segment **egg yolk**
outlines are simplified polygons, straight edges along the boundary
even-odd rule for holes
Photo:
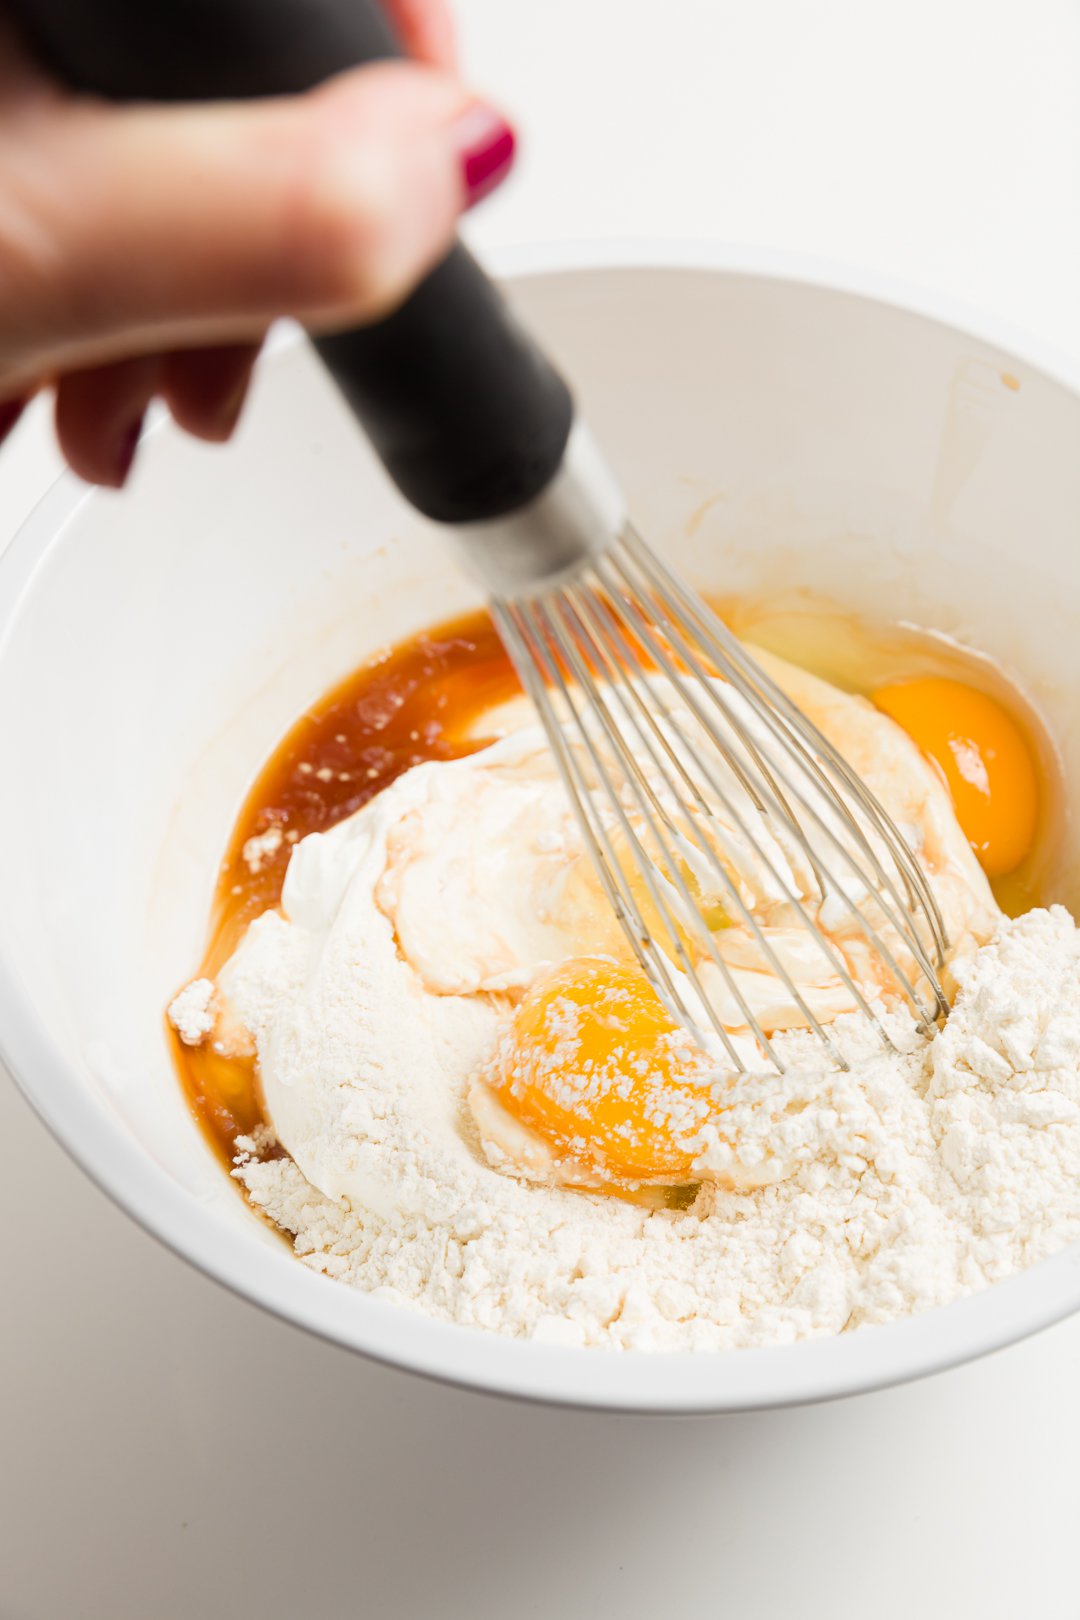
[[[637,968],[605,958],[578,958],[566,963],[530,989],[518,1007],[492,1083],[508,1109],[557,1148],[602,1177],[613,1181],[679,1184],[691,1180],[696,1149],[690,1146],[704,1122],[716,1113],[715,1070],[680,1029]]]
[[[961,682],[939,677],[924,677],[885,686],[872,694],[875,705],[899,724],[939,769],[950,789],[957,820],[988,877],[1010,873],[1022,862],[1034,843],[1039,807],[1038,779],[1031,750],[1018,724],[994,698]]]

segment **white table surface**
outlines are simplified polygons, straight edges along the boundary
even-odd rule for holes
[[[1074,1620],[1080,1613],[1077,1511],[1080,1506],[1080,1317],[982,1363],[900,1390],[802,1411],[702,1421],[625,1420],[529,1409],[444,1389],[369,1365],[265,1317],[186,1268],[115,1210],[54,1145],[5,1077],[0,1083],[0,1620],[274,1620],[378,1615],[413,1620],[637,1620],[675,1612],[764,1618]],[[797,251],[883,270],[979,304],[1080,355],[1080,11],[1072,0],[577,0],[459,0],[472,76],[516,111],[526,140],[518,178],[470,227],[478,245],[557,238],[707,237]],[[0,540],[8,539],[58,467],[44,408],[35,408],[0,457]]]

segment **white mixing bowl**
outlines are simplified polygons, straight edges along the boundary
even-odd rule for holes
[[[255,771],[303,706],[377,647],[475,601],[448,548],[397,500],[309,351],[296,341],[267,360],[237,444],[210,451],[163,427],[144,448],[131,492],[115,499],[62,478],[0,561],[0,752],[7,778],[0,811],[0,1049],[31,1102],[78,1161],[139,1222],[208,1274],[296,1324],[387,1362],[489,1391],[628,1411],[716,1411],[805,1401],[884,1385],[970,1358],[1036,1330],[1080,1306],[1080,1246],[984,1293],[900,1324],[771,1350],[669,1355],[541,1347],[458,1329],[371,1299],[310,1273],[247,1208],[187,1114],[165,1041],[161,1009],[200,959],[215,873],[235,811]],[[1080,392],[1066,365],[871,297],[837,277],[795,278],[787,267],[682,250],[666,267],[653,250],[624,250],[604,268],[579,252],[516,280],[515,297],[576,381],[583,406],[623,475],[640,528],[698,584],[729,590],[808,584],[845,604],[969,636],[1025,678],[1056,729],[1073,798],[1080,790],[1075,694],[1080,685]]]

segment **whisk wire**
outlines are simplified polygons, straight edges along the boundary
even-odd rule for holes
[[[763,709],[757,665],[743,671],[731,656],[730,649],[715,638],[705,644],[717,673],[754,707],[760,718],[763,714],[771,720],[770,733],[773,739],[798,766],[805,768],[848,826],[847,830],[857,838],[881,885],[887,889],[902,911],[908,908],[895,890],[891,876],[878,858],[857,821],[853,821],[845,803],[797,732],[779,717]],[[715,684],[715,675],[704,669],[685,639],[680,638],[675,617],[665,622],[665,637],[688,667],[725,723],[737,726],[744,737],[748,735],[731,706],[724,702]],[[637,593],[642,587],[624,568],[620,568],[619,592]],[[828,835],[832,832],[813,806],[800,799],[803,808],[809,812]],[[668,599],[660,586],[656,591],[669,613],[678,612],[677,606]],[[797,820],[782,802],[790,826],[797,828]],[[708,721],[695,706],[696,719],[707,728]],[[800,715],[799,724],[809,731],[811,723]],[[676,667],[668,661],[665,666],[669,676]],[[708,637],[708,626],[703,626],[699,634]],[[820,884],[821,894],[825,897],[825,884]]]
[[[548,603],[538,600],[532,604],[546,639],[555,647],[588,699],[590,718],[598,721],[633,807],[659,853],[668,878],[684,905],[684,924],[690,928],[697,913],[694,903],[665,842],[660,836],[641,790],[642,777],[637,769],[627,770],[627,761],[633,764],[592,676],[573,641],[563,632]],[[700,1001],[714,1032],[734,1048],[726,1029],[714,1009],[676,922],[671,916],[656,880],[655,862],[647,854],[601,753],[573,698],[556,661],[552,660],[559,696],[575,715],[578,732],[600,784],[610,797],[623,837],[627,840],[639,874],[681,966]],[[747,1023],[774,1065],[779,1066],[779,1060],[748,1005],[741,997],[725,964],[718,963]]]
[[[688,979],[701,1001],[701,1010],[690,1007],[672,975],[666,955],[657,944],[634,897],[599,813],[575,750],[568,745],[562,731],[563,717],[557,714],[549,693],[549,686],[566,694],[567,711],[588,752],[592,744],[550,649],[522,603],[495,601],[492,605],[494,619],[516,663],[527,692],[536,707],[601,884],[642,969],[676,1017],[688,1028],[698,1029],[703,1011],[735,1069],[745,1071],[745,1065],[728,1031],[715,1015],[688,955],[685,959]],[[642,853],[637,862],[658,916],[663,918],[667,911]],[[609,779],[602,778],[633,849],[639,847]]]
[[[924,1021],[931,1022],[948,1008],[934,968],[914,921],[920,912],[929,926],[938,966],[943,963],[947,939],[937,905],[924,874],[892,821],[838,753],[756,663],[752,662],[719,620],[712,616],[724,643],[717,638],[706,648],[725,679],[754,706],[755,715],[771,720],[770,735],[831,802],[846,833],[857,841],[877,880],[870,886],[851,849],[800,785],[797,772],[787,784],[790,793],[863,889],[873,888],[875,906],[909,950],[932,991],[934,1008],[926,1008],[879,931],[875,930],[817,851],[818,866],[828,881],[828,890],[839,898],[855,925],[889,968]],[[861,811],[864,799],[875,812],[875,826],[910,896],[906,905],[889,870],[883,865],[853,811],[810,752],[808,742],[837,763],[837,773],[855,785],[851,793]],[[744,731],[739,715],[723,701],[717,683],[702,667],[688,641],[680,637],[674,616],[678,607],[661,597],[671,617],[665,619],[664,632],[726,724],[738,731]],[[670,677],[677,680],[680,673],[645,626],[650,654],[657,657]],[[782,822],[802,845],[806,842],[800,822],[777,805]],[[775,717],[754,689],[755,684],[779,708],[781,699],[788,713]],[[708,721],[684,684],[684,694],[699,723],[709,730]],[[639,595],[640,586],[623,572],[621,591]],[[728,644],[738,652],[748,675],[733,667]],[[636,625],[641,619],[640,610],[632,609]],[[921,904],[924,892],[930,901],[926,908]],[[705,645],[707,632],[703,626],[700,638]],[[698,621],[711,610],[697,611]]]
[[[794,890],[767,855],[760,842],[724,791],[703,757],[701,766],[728,815],[733,819],[791,905],[795,906],[801,921],[821,951],[825,952],[853,998],[880,1027],[880,1020],[870,1008],[839,956],[830,952],[829,942],[799,902]],[[933,1017],[887,943],[849,895],[818,851],[815,865],[823,900],[828,892],[838,895],[861,934],[882,959],[924,1021]],[[712,728],[709,716],[660,642],[650,630],[639,610],[631,604],[627,610],[644,646],[671,680],[680,683],[680,693],[697,721],[708,732]],[[738,716],[720,697],[715,676],[710,678],[687,648],[693,676],[711,705],[717,708],[723,721],[741,737],[746,733]],[[865,879],[851,853],[792,780],[788,788],[862,884]],[[877,894],[875,901],[897,933],[918,949],[919,939]],[[766,813],[778,810],[780,823],[793,833],[801,847],[805,842],[804,834],[784,806],[766,805]],[[665,624],[665,638],[675,638],[671,624]],[[894,901],[903,906],[894,892]]]
[[[619,726],[613,721],[602,691],[578,653],[572,638],[557,632],[560,648],[590,701],[590,715],[600,723],[606,742],[624,779],[636,812],[648,829],[650,839],[660,854],[666,877],[676,890],[682,903],[684,926],[691,930],[722,977],[746,1024],[776,1067],[782,1068],[780,1061],[728,965],[718,951],[710,930],[701,924],[699,913],[683,876],[676,856],[657,828],[663,824],[677,840],[678,832],[625,742]],[[601,661],[601,643],[590,644],[590,651]],[[636,723],[629,711],[624,711],[636,730]],[[638,729],[637,733],[648,750],[647,740]],[[559,606],[564,613],[569,606],[565,601]],[[660,765],[658,759],[652,754],[654,764]],[[619,689],[612,682],[612,690],[617,693]]]
[[[705,601],[691,593],[660,559],[651,554],[630,525],[626,525],[620,540],[629,555],[636,559],[676,620],[685,616],[698,625],[700,638],[733,666],[784,722],[800,745],[804,734],[812,739],[815,750],[837,772],[867,820],[887,846],[913,905],[923,909],[931,930],[938,967],[943,965],[949,939],[934,891],[895,823],[828,738],[809,722],[785,692],[750,656]]]
[[[830,969],[846,985],[860,1009],[872,1021],[876,1015],[855,981],[851,979],[844,961],[837,948],[816,927],[798,893],[787,881],[748,822],[727,793],[720,779],[703,758],[698,763],[716,800],[744,841],[751,849],[814,943],[824,955]],[[718,878],[740,919],[747,925],[769,963],[816,1033],[820,1028],[779,957],[771,945],[727,868],[718,856],[710,839],[697,838],[697,846],[705,856],[714,877]],[[622,676],[640,715],[671,758],[675,768],[706,815],[711,816],[713,810],[672,749],[652,709],[644,702],[636,681]],[[623,645],[633,668],[632,654],[623,640]]]
[[[812,915],[804,892],[808,871],[823,903],[835,899],[925,1025],[948,1009],[936,970],[944,961],[948,938],[929,880],[892,819],[839,753],[708,608],[628,528],[584,570],[557,587],[493,601],[494,619],[539,716],[600,883],[641,967],[676,1018],[694,1030],[706,1023],[738,1072],[748,1067],[734,1035],[744,1030],[775,1070],[784,1066],[700,905],[706,893],[720,897],[728,919],[743,924],[765,965],[833,1061],[846,1068],[846,1060],[756,915],[729,863],[740,839],[786,912],[813,941],[830,974],[891,1046],[879,1003],[863,991],[838,944]],[[714,969],[741,1022],[722,1019],[700,976],[706,962]],[[930,1005],[899,961],[893,935],[929,988]],[[701,733],[685,730],[686,716]]]
[[[613,616],[606,631],[597,614],[595,605],[581,592],[571,589],[566,593],[595,639],[594,647],[603,660],[610,685],[623,713],[656,771],[662,774],[664,766],[658,750],[662,750],[704,816],[711,816],[711,807],[668,740],[653,708],[645,702],[635,678],[633,653]],[[700,825],[676,796],[677,811],[686,828],[684,835],[705,858],[711,873],[720,883],[729,906],[750,931],[767,962],[812,1029],[841,1066],[847,1067],[844,1059],[808,1005],[779,955],[775,951],[706,833],[709,824]],[[641,776],[642,787],[656,812],[677,839],[680,834],[654,793],[647,775]],[[809,917],[803,912],[809,931],[827,952],[832,971],[846,971],[838,955],[814,929]],[[730,978],[710,930],[705,929],[706,946],[730,986]],[[610,654],[611,640],[626,661]],[[744,1007],[744,999],[735,991],[736,1003]],[[801,904],[793,894],[792,899],[801,911]],[[870,1015],[870,1006],[863,1001],[864,1010]],[[635,764],[630,754],[630,769]],[[747,837],[748,829],[739,828]]]
[[[607,898],[644,972],[650,977],[655,973],[665,980],[664,993],[672,998],[679,1016],[689,1016],[689,1009],[683,1004],[673,983],[665,978],[665,963],[654,958],[654,946],[648,931],[624,885],[621,872],[602,825],[591,804],[588,786],[555,714],[545,680],[547,669],[546,649],[537,646],[526,625],[520,624],[521,606],[494,599],[491,606],[495,624],[512,657],[526,691],[540,717],[552,751],[556,767],[581,828],[591,858]]]

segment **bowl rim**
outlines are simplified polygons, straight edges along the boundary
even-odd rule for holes
[[[1080,1243],[982,1292],[898,1322],[786,1345],[721,1352],[608,1351],[537,1344],[450,1324],[342,1287],[333,1287],[286,1252],[243,1232],[226,1233],[218,1220],[148,1156],[120,1120],[98,1104],[33,1010],[20,974],[16,952],[0,931],[0,1056],[22,1093],[58,1142],[92,1180],[145,1230],[203,1274],[281,1319],[370,1359],[459,1387],[534,1402],[621,1413],[691,1415],[796,1406],[899,1384],[982,1356],[1049,1326],[1080,1307]],[[628,270],[700,271],[809,286],[917,316],[987,343],[1080,396],[1080,363],[1029,333],[944,295],[850,266],[715,242],[594,240],[511,247],[485,256],[496,273],[507,278]],[[37,574],[87,500],[101,498],[69,472],[61,474],[27,517],[0,559],[0,665]],[[300,340],[298,331],[285,329],[270,344],[275,352]]]

